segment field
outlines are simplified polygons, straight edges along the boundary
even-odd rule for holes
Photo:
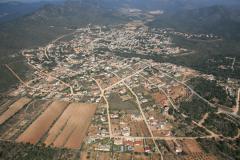
[[[71,103],[61,116],[56,122],[50,130],[46,139],[44,143],[47,145],[51,145],[51,144],[55,147],[78,148],[79,148],[82,142],[85,137],[89,124],[90,126],[91,119],[94,114],[96,110],[96,106],[95,105],[85,104]]]
[[[34,100],[26,106],[26,107],[22,109],[2,125],[1,124],[0,136],[1,134],[0,138],[8,140],[15,140],[31,123],[46,109],[51,102],[50,101]]]
[[[131,136],[147,137],[150,137],[151,136],[145,123],[142,119],[141,121],[131,121],[129,124],[129,125],[131,129]]]
[[[3,113],[0,117],[0,125],[1,125],[6,121],[20,110],[27,104],[32,100],[28,98],[20,98],[20,99],[16,101],[16,102],[9,106],[8,110]]]
[[[10,105],[14,103],[17,99],[16,97],[7,97],[9,96],[5,97],[1,97],[0,95],[0,107],[1,105],[0,110],[0,115],[6,111]]]
[[[28,142],[32,144],[36,144],[48,130],[49,128],[59,116],[66,108],[68,104],[69,103],[64,102],[56,101],[52,103],[37,119],[18,137],[16,141],[19,142]]]
[[[1,122],[0,127],[0,138],[4,140],[8,140],[13,141],[34,144],[41,144],[43,143],[48,146],[73,149],[80,148],[81,144],[88,133],[89,127],[98,105],[92,104],[76,103],[72,103],[60,101],[33,100],[26,98],[20,98],[18,99],[13,99],[10,101],[6,101],[2,103],[4,110],[0,118]]]
[[[162,105],[160,106],[168,106],[168,98],[166,97],[167,96],[162,93],[162,92],[159,92],[155,93],[152,95],[154,99],[156,102],[157,103]]]
[[[133,99],[124,101],[121,99],[120,95],[116,93],[112,93],[112,95],[111,93],[108,99],[110,107],[110,110],[124,110],[130,112],[130,111],[134,111],[138,110],[136,102]]]
[[[175,86],[171,87],[170,92],[170,94],[169,92],[171,98],[172,98],[175,103],[177,103],[183,99],[184,97],[188,97],[189,95],[189,91],[182,85],[177,85],[179,86]]]
[[[190,154],[191,153],[203,153],[202,149],[201,148],[198,144],[196,140],[184,140],[182,144],[185,152]]]

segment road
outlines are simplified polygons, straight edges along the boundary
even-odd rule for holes
[[[30,88],[34,90],[42,90],[40,91],[45,92],[49,93],[49,91],[46,91],[38,88],[32,87],[30,86],[21,79],[17,74],[9,65],[5,64],[6,68],[17,78],[20,82],[21,83],[26,87]]]
[[[168,74],[160,70],[157,71],[159,71],[164,75],[170,78],[183,85],[186,87],[199,98],[208,104],[212,107],[217,108],[216,106],[204,98],[195,91],[189,86],[185,83],[180,81]]]
[[[236,114],[236,116],[239,112],[239,107],[240,103],[239,105],[240,101],[240,87],[237,92],[239,93],[237,93],[236,104],[236,108],[234,110],[234,114]]]
[[[141,74],[139,74],[141,77],[148,81],[148,83],[153,85],[157,87],[159,90],[163,92],[163,93],[167,98],[170,103],[173,107],[174,109],[178,111],[178,107],[172,102],[171,97],[169,97],[169,95],[160,87],[152,82]]]
[[[56,77],[51,75],[52,74],[46,73],[39,71],[40,73],[46,75],[44,76],[50,77],[60,82],[66,86],[70,88],[71,95],[75,95],[74,94],[73,88],[70,84],[66,83],[60,79]]]
[[[200,125],[204,124],[205,120],[208,118],[209,114],[210,113],[205,113],[203,117],[198,123]]]
[[[166,95],[168,99],[171,104],[174,108],[175,109],[178,111],[179,111],[178,109],[172,101],[168,94],[161,88],[159,87],[155,84],[149,80],[145,77],[141,75],[144,79],[146,79],[149,83],[158,87],[165,95],[165,97]],[[220,136],[216,134],[208,129],[200,123],[198,123],[194,121],[192,121],[193,124],[198,126],[199,127],[203,128],[203,129],[212,135],[209,137],[214,137],[216,138]],[[188,116],[182,113],[181,115],[185,118],[189,117]],[[207,118],[206,115],[205,118]]]
[[[161,160],[163,160],[163,155],[161,151],[160,151],[158,146],[156,142],[153,138],[154,136],[151,130],[149,125],[148,124],[147,120],[143,111],[139,100],[137,95],[136,94],[131,88],[128,84],[126,84],[125,80],[128,79],[127,77],[125,78],[124,78],[122,82],[129,90],[134,96],[136,100],[136,102],[138,106],[140,112],[142,116],[147,127],[153,141],[156,149],[157,149],[157,151],[160,155],[161,156]],[[146,68],[147,68],[146,66],[145,68],[140,70],[137,72],[136,72],[130,76],[128,76],[129,78],[137,74],[141,72]],[[112,72],[113,74],[119,78],[120,78],[117,74]]]
[[[122,83],[126,80],[138,74],[144,70],[145,69],[149,67],[146,67],[142,69],[135,72],[135,73],[128,76],[122,79],[117,82],[106,88],[104,88],[104,91],[111,89],[116,86],[120,84],[121,83]],[[119,78],[121,78],[117,75],[116,74],[116,73],[110,72],[113,74]]]
[[[111,139],[112,136],[111,121],[110,120],[109,105],[109,103],[104,93],[105,92],[102,88],[98,81],[94,78],[91,79],[94,80],[97,85],[99,88],[101,93],[100,97],[103,97],[106,103],[107,107],[107,113],[108,119],[109,133]]]
[[[215,108],[219,108],[217,107],[206,99],[204,98],[195,91],[189,86],[183,82],[180,81],[168,74],[156,68],[154,69],[157,69],[159,71],[164,75],[170,78],[183,85],[186,87],[199,98],[208,104],[212,107]],[[219,112],[223,113],[234,116],[235,117],[240,118],[240,116],[231,112],[223,111],[221,111]]]
[[[199,127],[203,129],[212,135],[211,136],[211,137],[218,138],[220,137],[220,135],[213,132],[201,124],[198,123],[194,121],[192,121],[192,123]]]
[[[161,151],[160,151],[158,146],[156,142],[153,138],[154,136],[151,130],[149,124],[148,126],[147,120],[142,109],[140,102],[137,95],[135,93],[130,87],[131,86],[129,86],[124,82],[123,82],[128,89],[129,89],[131,93],[135,96],[138,107],[142,115],[146,125],[153,140],[153,141],[158,153],[160,154],[161,158],[161,160],[163,160],[163,155]]]

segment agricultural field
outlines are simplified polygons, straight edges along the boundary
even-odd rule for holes
[[[240,118],[238,114],[240,110],[239,102],[240,98],[240,87],[239,78],[227,77],[220,77],[196,70],[186,65],[176,65],[185,59],[190,54],[198,53],[184,44],[178,45],[175,38],[179,36],[191,40],[197,40],[193,43],[209,42],[224,39],[212,34],[180,32],[173,28],[153,28],[148,25],[154,20],[155,15],[164,16],[161,11],[150,11],[138,9],[131,9],[123,5],[118,14],[124,19],[128,19],[125,23],[110,25],[98,25],[85,16],[77,16],[89,21],[85,27],[72,25],[63,29],[70,33],[61,36],[45,45],[21,50],[21,61],[0,65],[0,72],[7,76],[4,81],[0,80],[0,93],[0,110],[0,159],[19,160],[53,160],[57,159],[64,160],[213,160],[239,160]],[[218,65],[223,69],[231,70],[233,75],[239,68],[239,57],[230,57],[222,61],[227,65]],[[63,14],[66,10],[70,18],[78,8],[70,9],[76,2],[65,9],[59,6],[58,10]],[[5,84],[11,83],[14,79],[18,82],[5,92]],[[180,60],[175,64],[167,62],[169,58]],[[81,0],[80,4],[92,8],[90,4]],[[46,6],[47,11],[53,11],[50,6]],[[73,2],[67,2],[62,6],[67,6]],[[47,26],[56,29],[60,26],[52,26]],[[219,49],[220,43],[214,47]],[[210,50],[204,53],[208,54],[213,51]],[[145,17],[150,18],[145,22]],[[102,10],[100,6],[96,10]],[[21,62],[25,63],[21,68]],[[204,48],[204,45],[197,48]]]
[[[65,112],[69,112],[69,111],[65,111],[58,121],[57,121],[53,127],[57,127],[55,128],[52,129],[52,132],[61,132],[58,135],[53,143],[53,146],[56,147],[75,148],[79,148],[85,137],[89,126],[90,125],[91,119],[94,114],[96,110],[96,105],[81,104],[73,103],[68,106],[68,108],[73,111],[70,111],[70,117],[69,117],[69,113],[64,114]],[[62,129],[58,126],[62,124],[66,124],[65,125]],[[62,123],[67,116],[68,118],[65,122],[66,123]],[[48,140],[45,141],[49,144]],[[50,134],[48,136],[52,134],[50,132]]]
[[[24,132],[27,127],[46,109],[51,102],[50,101],[36,100],[32,100],[26,107],[21,110],[6,122],[1,126],[1,138],[3,139],[10,140],[14,140],[23,132]]]
[[[9,106],[8,110],[5,111],[0,117],[0,125],[1,125],[10,118],[14,115],[20,110],[28,103],[32,100],[28,98],[22,98],[20,99],[10,106]]]
[[[48,130],[49,128],[59,116],[66,108],[68,104],[69,103],[55,101],[57,102],[54,102],[38,117],[23,133],[18,137],[16,141],[18,142],[22,142],[34,144],[37,144],[44,135]]]
[[[7,107],[5,112],[0,115],[1,123],[0,127],[1,129],[1,139],[5,140],[9,140],[13,142],[23,143],[38,144],[36,145],[43,144],[47,146],[52,146],[58,148],[64,148],[75,149],[80,148],[86,137],[88,133],[88,129],[90,125],[92,118],[95,114],[97,106],[96,104],[74,103],[65,102],[61,101],[55,101],[33,100],[32,99],[23,97],[13,102]]]

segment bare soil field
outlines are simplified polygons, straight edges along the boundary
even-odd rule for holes
[[[119,160],[132,160],[132,155],[129,153],[123,153],[119,154]]]
[[[202,149],[201,148],[198,144],[196,140],[184,140],[182,144],[183,144],[184,151],[187,153],[203,153]]]
[[[26,107],[14,115],[11,119],[4,123],[1,127],[0,137],[3,139],[8,140],[15,140],[31,123],[46,109],[51,102],[50,101],[34,100],[32,102],[27,105],[27,107]]]
[[[134,160],[150,160],[150,157],[149,156],[145,156],[144,154],[139,155],[137,154],[134,155]],[[159,157],[158,156],[158,158],[159,158]]]
[[[87,151],[82,151],[80,155],[80,160],[88,160],[89,158]]]
[[[141,121],[132,121],[130,124],[131,132],[131,136],[135,136],[144,137],[142,136],[150,137],[150,134],[146,125],[144,121],[143,120]]]
[[[155,101],[162,106],[168,106],[168,99],[162,92],[158,92],[152,95]]]
[[[96,159],[101,160],[110,160],[111,158],[110,152],[99,152],[98,154],[98,158]]]
[[[68,107],[56,122],[50,130],[46,139],[44,143],[47,145],[51,145],[51,144],[55,147],[56,147],[79,148],[86,134],[88,128],[90,124],[92,116],[93,116],[96,110],[96,106],[92,104],[87,104],[73,103],[68,106]]]
[[[27,104],[31,101],[31,99],[24,97],[22,98],[21,98],[15,102],[11,105],[9,106],[8,110],[5,111],[0,117],[0,125],[1,125],[15,114],[19,111]]]
[[[36,120],[18,137],[16,141],[19,142],[23,142],[27,143],[28,142],[32,144],[36,144],[41,138],[48,130],[49,128],[54,122],[62,113],[66,108],[68,106],[68,102],[54,101]]]
[[[44,143],[47,145],[51,145],[56,139],[59,134],[66,124],[66,123],[70,123],[69,118],[70,120],[70,116],[74,116],[75,112],[76,114],[76,109],[78,108],[74,107],[73,107],[70,105],[63,113],[57,121],[49,131],[46,139]]]
[[[197,159],[204,160],[217,160],[217,156],[216,158],[214,155],[202,153],[194,153],[196,154],[192,154],[185,156],[184,156],[180,159],[185,160],[199,160]]]
[[[10,105],[11,105],[16,101],[17,101],[18,98],[6,97],[7,98],[3,97],[5,98],[0,98],[0,115],[6,111]]]
[[[175,102],[177,102],[181,100],[182,98],[187,97],[190,95],[188,88],[187,90],[186,87],[182,85],[177,85],[179,86],[174,87],[176,86],[171,87],[171,89],[170,93],[169,93],[171,97],[174,101]]]
[[[79,114],[77,119],[77,116],[74,120],[74,121],[78,119],[78,118],[81,120],[79,120],[77,128],[75,129],[69,138],[64,147],[69,148],[79,148],[86,135],[88,128],[91,122],[91,119],[95,113],[96,109],[96,105],[94,104],[77,104],[75,103],[71,105],[73,105],[79,108]]]

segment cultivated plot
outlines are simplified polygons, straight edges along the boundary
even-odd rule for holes
[[[52,103],[43,113],[18,137],[16,141],[19,142],[27,142],[32,144],[36,144],[43,136],[54,122],[62,113],[66,108],[68,104],[67,102],[56,101]]]
[[[32,100],[28,98],[21,98],[18,100],[10,106],[9,106],[8,110],[5,111],[0,117],[0,125],[1,125],[15,114],[19,111],[27,104]]]
[[[91,119],[94,114],[96,110],[96,105],[90,104],[85,104],[73,103],[68,106],[68,107],[63,113],[53,126],[48,133],[48,135],[44,143],[47,145],[52,145],[56,147],[79,148],[82,142],[85,137],[86,133],[91,121]]]

